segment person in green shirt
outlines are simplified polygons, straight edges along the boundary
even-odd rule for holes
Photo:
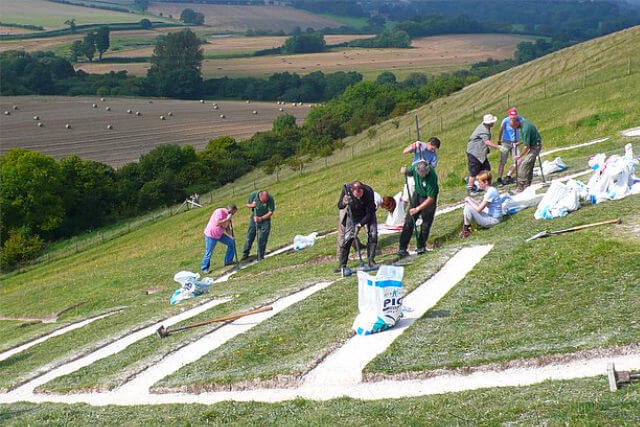
[[[273,199],[266,190],[257,190],[250,193],[247,202],[246,207],[252,210],[245,242],[243,253],[242,260],[246,260],[249,256],[252,246],[257,234],[258,252],[257,260],[263,260],[265,253],[268,239],[271,227],[271,218],[275,210],[275,204]]]
[[[437,198],[439,191],[437,176],[434,169],[424,161],[421,161],[408,168],[404,167],[401,169],[401,173],[407,176],[413,176],[414,180],[414,184],[410,195],[411,199],[410,208],[406,216],[402,232],[400,236],[398,256],[403,257],[409,255],[407,249],[416,225],[414,224],[419,224],[419,230],[417,238],[418,242],[417,252],[419,255],[426,252],[426,242],[428,238],[435,214]]]
[[[514,157],[514,161],[518,164],[516,192],[522,192],[526,187],[530,186],[533,178],[533,171],[536,160],[540,154],[542,143],[541,137],[536,127],[533,123],[526,119],[520,117],[516,118],[511,118],[510,125],[516,132],[519,128],[522,147],[520,154]]]

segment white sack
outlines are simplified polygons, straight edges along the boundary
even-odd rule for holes
[[[534,215],[535,219],[552,219],[558,217],[566,216],[569,212],[577,210],[580,206],[578,194],[575,189],[558,181],[554,181],[540,202]]]
[[[301,235],[297,235],[294,237],[293,246],[294,250],[298,251],[314,245],[317,237],[318,233],[314,232],[305,236]]]
[[[542,170],[545,176],[545,177],[553,173],[563,171],[567,169],[567,165],[560,157],[556,157],[553,161],[547,161],[545,160],[542,164]],[[533,170],[534,175],[540,176],[540,168],[536,166]]]
[[[390,265],[382,265],[375,276],[359,271],[358,276],[358,303],[359,313],[354,321],[352,329],[361,335],[368,335],[385,330],[394,326],[402,314],[402,300],[406,294],[402,284],[404,268]]]

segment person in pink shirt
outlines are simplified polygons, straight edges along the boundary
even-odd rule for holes
[[[226,208],[219,208],[214,210],[204,231],[205,239],[205,253],[201,265],[201,272],[204,274],[209,274],[209,270],[212,253],[217,243],[220,242],[227,246],[224,262],[225,266],[233,264],[235,249],[235,241],[231,234],[230,225],[232,217],[237,211],[236,204],[231,204]]]

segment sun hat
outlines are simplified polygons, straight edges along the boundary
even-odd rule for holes
[[[497,121],[497,117],[493,115],[489,114],[485,114],[483,117],[483,124],[493,124]]]

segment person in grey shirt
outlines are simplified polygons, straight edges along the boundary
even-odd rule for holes
[[[507,149],[491,141],[491,129],[497,120],[497,117],[490,114],[483,115],[483,122],[477,126],[469,138],[466,153],[467,153],[469,172],[467,188],[471,194],[478,192],[474,185],[477,175],[484,170],[488,171],[492,169],[487,157],[490,148],[498,149],[502,151]]]

